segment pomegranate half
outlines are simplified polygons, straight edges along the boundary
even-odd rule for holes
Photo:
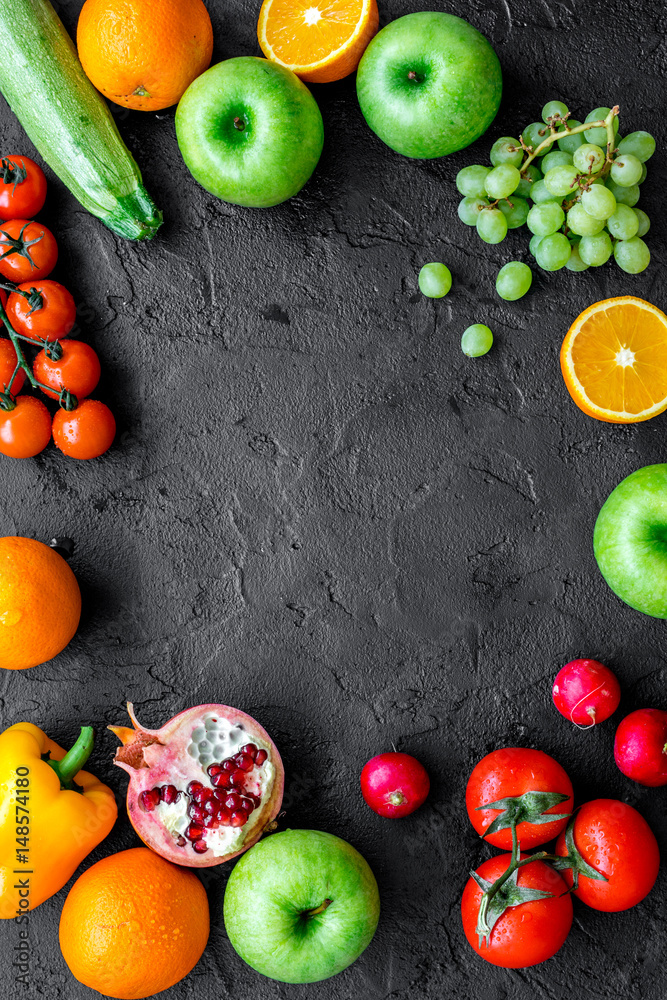
[[[146,730],[137,721],[131,704],[126,706],[134,728],[108,726],[124,744],[116,751],[114,762],[131,776],[126,800],[129,818],[137,833],[146,845],[166,859],[183,866],[204,867],[218,865],[243,852],[256,843],[279,812],[283,798],[284,772],[279,752],[267,732],[249,715],[232,707],[216,704],[196,706],[180,713],[158,730]]]

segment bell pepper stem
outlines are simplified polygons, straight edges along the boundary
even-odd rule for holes
[[[74,778],[86,763],[93,749],[93,728],[89,726],[84,726],[75,744],[61,761],[49,760],[48,764],[57,773],[63,790],[71,787]]]

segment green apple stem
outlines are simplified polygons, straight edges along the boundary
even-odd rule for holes
[[[236,129],[240,131],[244,131],[246,127],[246,122],[239,116],[234,117],[234,125]]]
[[[316,916],[324,912],[331,904],[333,900],[326,898],[320,906],[304,912],[303,917],[310,918]]]

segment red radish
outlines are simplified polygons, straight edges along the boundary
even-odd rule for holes
[[[655,709],[641,709],[631,713],[622,720],[617,729],[614,746],[614,756],[617,764],[622,773],[641,784],[650,787],[655,787],[667,784],[667,712]]]
[[[554,681],[552,692],[554,704],[562,715],[581,728],[589,728],[608,719],[618,707],[621,695],[619,683],[614,673],[600,662],[590,659],[574,659],[561,668]]]
[[[399,818],[409,815],[421,806],[429,793],[430,783],[428,775],[422,764],[410,755],[398,752],[387,752],[374,757],[366,763],[361,774],[361,788],[364,799],[373,811],[384,818]]]

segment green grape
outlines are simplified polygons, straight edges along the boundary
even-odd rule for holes
[[[615,198],[618,203],[622,203],[633,207],[638,202],[640,195],[640,190],[638,185],[633,185],[629,187],[624,187],[614,182],[613,179],[608,178],[606,182],[606,188],[613,193]]]
[[[597,219],[606,219],[616,210],[616,200],[612,192],[603,185],[594,184],[590,187],[585,189],[582,194],[581,202],[587,213]]]
[[[476,223],[477,231],[480,237],[485,243],[492,244],[500,243],[506,236],[508,229],[507,222],[502,212],[495,207],[494,209],[485,209],[479,212]]]
[[[532,147],[534,151],[550,133],[549,128],[542,122],[535,122],[527,126],[522,133],[522,137],[526,145]],[[540,156],[547,152],[545,148],[544,153],[539,154]]]
[[[656,145],[655,139],[650,133],[643,131],[635,131],[624,137],[618,144],[618,150],[621,155],[628,154],[632,154],[643,163],[650,159],[655,151]]]
[[[498,207],[506,218],[508,229],[514,229],[519,228],[525,224],[530,207],[528,201],[513,194],[510,201],[504,200],[499,201]]]
[[[533,205],[529,212],[526,220],[528,227],[533,234],[544,237],[556,232],[563,224],[566,215],[560,205],[555,202],[546,202],[541,204]]]
[[[513,261],[504,265],[498,273],[496,281],[496,290],[501,299],[508,301],[515,301],[523,297],[528,291],[532,282],[532,272],[526,264],[517,261]]]
[[[585,143],[574,152],[573,161],[575,167],[582,173],[594,173],[601,169],[604,164],[606,157],[606,153],[597,145]]]
[[[485,191],[484,184],[486,177],[490,171],[490,168],[480,165],[473,165],[463,168],[456,174],[456,186],[459,192],[466,197],[472,197],[477,198],[485,196]]]
[[[522,174],[522,178],[515,191],[515,195],[524,198],[532,197],[531,192],[534,183],[539,180],[542,176],[541,172],[534,164],[530,164]]]
[[[565,266],[571,255],[571,246],[566,236],[560,232],[555,232],[550,235],[544,237],[537,248],[535,256],[536,262],[543,270],[552,271],[558,270]]]
[[[554,100],[547,103],[542,110],[542,119],[544,123],[548,123],[550,117],[563,117],[568,114],[569,109],[563,102]]]
[[[533,235],[529,242],[529,251],[534,258],[538,246],[541,241],[544,237],[539,235]]]
[[[523,161],[524,153],[519,140],[507,136],[502,137],[495,141],[491,148],[490,155],[490,160],[494,167],[504,163],[508,163],[518,168]]]
[[[485,188],[488,196],[493,200],[509,197],[515,190],[521,179],[520,173],[516,166],[508,163],[504,163],[493,168],[486,177],[485,184]]]
[[[565,266],[568,270],[575,272],[581,272],[588,269],[588,265],[582,261],[579,252],[579,243],[571,243],[571,251],[569,259],[566,261]]]
[[[556,166],[547,172],[544,177],[544,181],[547,188],[553,195],[562,197],[572,193],[577,187],[578,170],[572,165]]]
[[[594,217],[588,213],[580,202],[576,202],[569,210],[567,214],[567,225],[572,232],[580,236],[589,235],[594,235],[602,231],[605,227],[605,221]]]
[[[617,184],[623,187],[630,187],[636,185],[640,180],[642,173],[642,164],[633,154],[627,154],[619,156],[613,161],[610,172],[612,180]]]
[[[573,161],[572,155],[564,151],[558,150],[553,150],[544,156],[541,163],[541,169],[544,175],[554,167],[571,165]]]
[[[567,152],[573,156],[575,150],[585,142],[582,132],[569,136],[565,136],[557,140],[557,144],[560,150]],[[583,123],[570,118],[566,126],[570,129],[575,128]]]
[[[601,127],[597,127],[586,130],[583,134],[586,142],[597,145],[606,147],[607,141],[607,133],[606,128]],[[605,119],[609,113],[611,109],[603,107],[595,109],[588,114],[585,120],[586,123]],[[613,131],[615,135],[618,131],[619,125],[618,115],[613,118]]]
[[[465,224],[469,226],[476,226],[478,216],[481,209],[485,208],[489,203],[486,198],[470,197],[465,197],[459,204],[457,209],[460,220]]]
[[[461,341],[461,348],[464,354],[470,357],[478,357],[487,354],[493,343],[493,336],[492,332],[488,326],[481,324],[473,324],[464,331]]]
[[[646,212],[640,209],[634,208],[632,209],[638,217],[638,225],[637,236],[642,237],[648,233],[650,226],[650,219]]]
[[[424,264],[419,273],[418,280],[419,288],[423,295],[430,298],[440,298],[445,296],[450,291],[452,283],[452,276],[450,271],[444,264],[436,262]]]
[[[637,236],[627,240],[618,241],[614,247],[614,257],[617,264],[625,273],[634,274],[639,273],[645,270],[648,266],[650,262],[650,252],[648,247],[642,239]]]
[[[531,199],[536,204],[540,204],[544,202],[555,202],[559,204],[564,198],[554,196],[547,188],[542,177],[533,183],[531,193]]]
[[[621,240],[627,240],[637,235],[639,224],[639,219],[634,209],[624,204],[618,204],[615,211],[607,220],[606,224],[610,234],[615,238]]]
[[[601,266],[608,260],[612,252],[612,243],[609,234],[605,231],[598,234],[590,236],[583,236],[578,245],[580,258],[586,264],[590,266]]]
[[[642,173],[640,178],[638,182],[641,185],[645,180],[647,176],[647,168],[645,164],[642,164]]]

